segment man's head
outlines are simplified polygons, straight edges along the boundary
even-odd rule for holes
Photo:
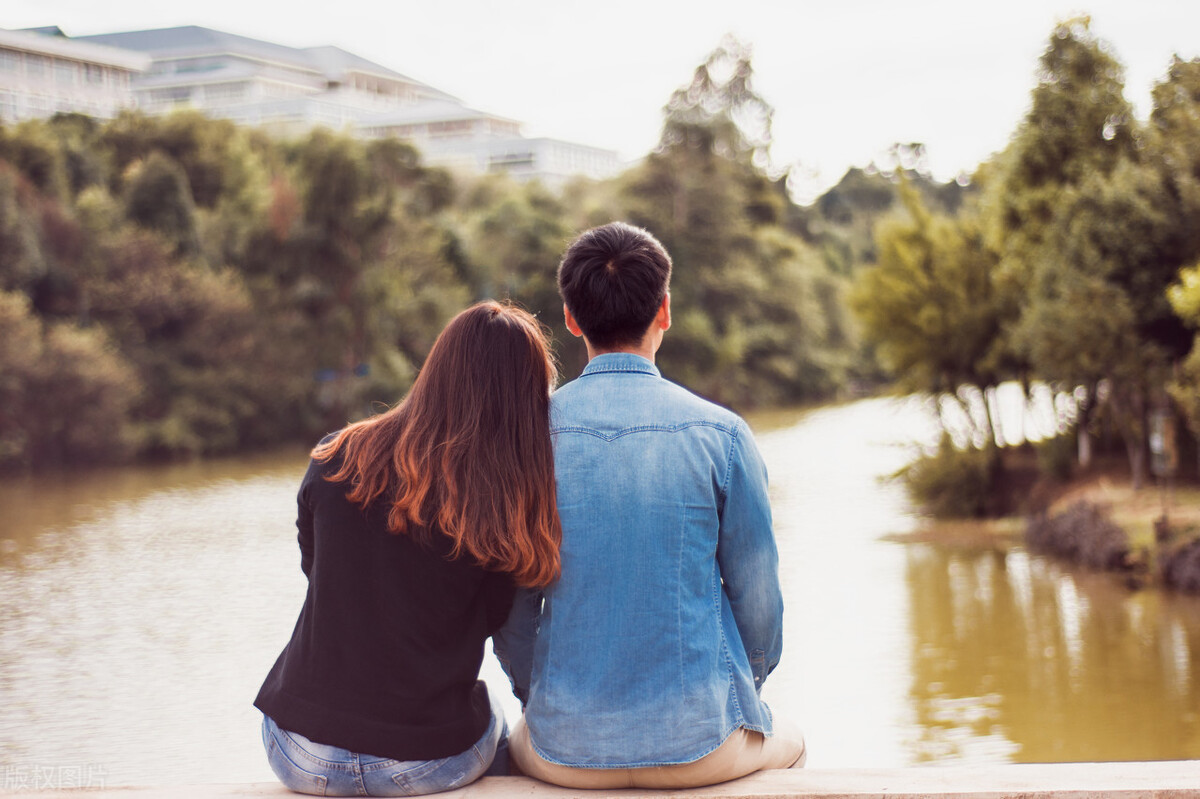
[[[566,309],[577,324],[591,347],[601,350],[615,350],[640,343],[662,307],[667,293],[672,266],[670,257],[661,243],[645,230],[620,222],[614,222],[585,232],[569,246],[558,268],[558,284]]]

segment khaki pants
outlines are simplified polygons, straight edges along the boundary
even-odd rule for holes
[[[807,760],[803,736],[797,728],[776,717],[774,735],[768,738],[760,733],[738,728],[714,751],[694,762],[674,765],[632,768],[576,768],[550,763],[540,756],[532,746],[527,726],[522,718],[516,724],[509,738],[510,759],[523,773],[540,780],[565,787],[582,789],[649,788],[663,789],[696,787],[715,784],[740,777],[762,769],[802,768]]]

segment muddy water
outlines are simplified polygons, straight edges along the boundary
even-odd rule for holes
[[[787,605],[784,659],[764,690],[775,711],[794,716],[808,734],[812,768],[1025,761],[1200,758],[1200,600],[1129,592],[1106,577],[1075,573],[1018,550],[1007,554],[887,542],[883,537],[921,524],[897,485],[879,481],[911,458],[913,441],[931,435],[927,408],[909,400],[868,400],[845,406],[753,418],[769,469]],[[305,589],[294,538],[294,494],[305,464],[303,451],[181,467],[122,469],[84,476],[10,480],[0,485],[0,787],[28,787],[34,778],[130,784],[269,780],[251,700],[293,625]],[[484,676],[499,690],[505,684],[490,658]]]

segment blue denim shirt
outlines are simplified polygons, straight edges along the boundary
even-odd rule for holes
[[[765,468],[744,420],[662,378],[652,362],[626,352],[594,357],[580,377],[554,392],[551,415],[559,509],[563,530],[561,578],[542,592],[521,591],[505,628],[493,638],[495,649],[525,707],[525,718],[535,750],[550,762],[577,767],[638,767],[691,762],[711,752],[739,727],[771,734],[771,715],[758,693],[781,654],[782,603]]]

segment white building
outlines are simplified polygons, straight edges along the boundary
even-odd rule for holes
[[[410,141],[422,152],[425,162],[471,173],[508,172],[519,180],[538,179],[555,186],[578,174],[601,179],[617,174],[621,167],[616,152],[560,140],[524,137],[518,121],[469,108],[447,93],[333,46],[294,48],[197,26],[189,26],[68,38],[57,28],[0,32],[0,123],[50,116],[58,112],[77,112],[108,119],[124,108],[135,107],[153,115],[186,108],[290,136],[320,125],[369,139],[393,136]]]
[[[365,120],[358,127],[359,134],[367,138],[381,138],[392,136],[410,141],[421,151],[427,163],[471,173],[506,172],[519,180],[539,179],[551,185],[559,185],[575,175],[601,179],[615,175],[620,168],[617,152],[549,138],[527,138],[522,136],[520,122],[472,109],[456,102],[432,101],[410,106]]]
[[[139,107],[150,114],[165,113],[178,108],[193,108],[217,116],[286,133],[301,132],[317,125],[340,129],[353,129],[366,116],[420,102],[454,100],[448,94],[335,47],[294,48],[196,26],[86,36],[82,40],[145,53],[152,61],[150,68],[133,83]]]
[[[131,87],[132,78],[146,69],[151,62],[148,56],[95,43],[66,38],[57,28],[32,31],[0,30],[0,122],[11,123],[29,119],[49,117],[56,113],[77,112],[100,118],[110,118],[135,103]]]
[[[162,113],[184,107],[287,134],[299,133],[319,124],[366,138],[394,136],[413,142],[427,163],[473,173],[507,171],[518,179],[538,179],[556,185],[577,174],[602,179],[616,174],[621,168],[616,152],[558,140],[524,138],[518,121],[469,108],[447,93],[335,47],[294,48],[201,27],[191,26],[81,37],[86,41],[138,51],[152,58],[152,65],[132,85],[140,108],[149,113]]]

